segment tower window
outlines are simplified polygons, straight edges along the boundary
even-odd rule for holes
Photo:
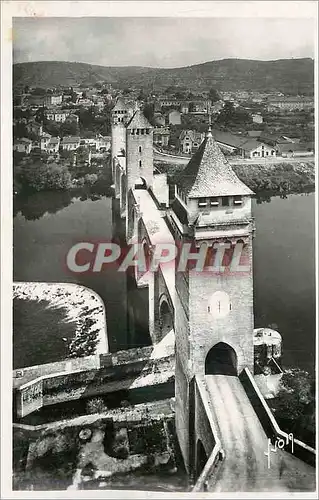
[[[139,147],[139,153],[143,152],[142,151],[142,147],[140,145]]]
[[[223,198],[222,196],[222,206],[229,206],[229,197],[224,196]]]
[[[242,197],[239,195],[236,196],[235,195],[233,201],[234,205],[238,205],[242,204]]]
[[[205,198],[199,198],[198,203],[198,207],[206,207],[207,205],[207,199]]]
[[[141,135],[144,135],[145,129],[141,129]]]
[[[139,165],[140,169],[142,166],[142,162],[143,161],[139,160]]]
[[[210,205],[214,207],[219,205],[219,201],[218,197],[214,197],[210,199]]]

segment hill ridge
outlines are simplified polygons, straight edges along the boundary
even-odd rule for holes
[[[176,86],[202,90],[214,87],[220,90],[229,91],[235,90],[278,91],[295,94],[300,93],[312,94],[314,87],[314,60],[310,58],[302,58],[280,59],[268,61],[251,59],[227,58],[176,68],[157,68],[142,66],[106,66],[80,62],[58,61],[41,61],[18,63],[13,64],[13,79],[14,85],[24,85],[44,87],[56,86],[93,85],[99,81],[106,81],[119,87],[132,86],[143,88],[164,88],[170,86]]]

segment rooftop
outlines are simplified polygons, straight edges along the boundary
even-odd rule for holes
[[[127,126],[128,129],[140,129],[153,128],[152,126],[147,119],[144,114],[141,110],[137,110],[132,117],[128,123]]]
[[[80,137],[72,136],[68,136],[70,137],[64,137],[62,141],[64,144],[67,143],[76,143],[80,142]]]
[[[252,195],[253,193],[237,176],[232,169],[213,137],[210,130],[206,137],[197,151],[191,159],[186,167],[177,178],[177,184],[184,192],[188,197],[193,198],[212,196],[247,195]]]

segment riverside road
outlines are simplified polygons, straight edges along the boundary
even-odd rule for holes
[[[314,161],[314,155],[304,157],[286,157],[288,158],[280,157],[273,157],[248,159],[240,158],[233,159],[227,158],[231,165],[242,165],[259,164],[263,164],[267,165],[269,164],[292,163],[299,162]],[[189,161],[191,157],[184,157],[171,155],[164,153],[162,153],[154,149],[154,160],[172,164],[186,165]]]

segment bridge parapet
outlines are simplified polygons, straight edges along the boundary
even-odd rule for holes
[[[289,435],[280,428],[272,412],[260,391],[251,373],[248,368],[245,368],[239,376],[241,382],[256,413],[263,427],[266,434],[274,441],[277,439],[283,439],[286,444],[289,440]],[[293,438],[293,454],[310,465],[315,466],[316,460],[316,450],[296,438]],[[286,447],[289,452],[291,447]]]
[[[218,462],[223,459],[222,447],[218,432],[211,401],[209,395],[204,378],[199,376],[195,376],[194,383],[194,452],[193,456],[194,460],[194,470],[197,481],[192,491],[204,491],[208,480],[212,481],[211,477],[214,473],[215,468]]]

